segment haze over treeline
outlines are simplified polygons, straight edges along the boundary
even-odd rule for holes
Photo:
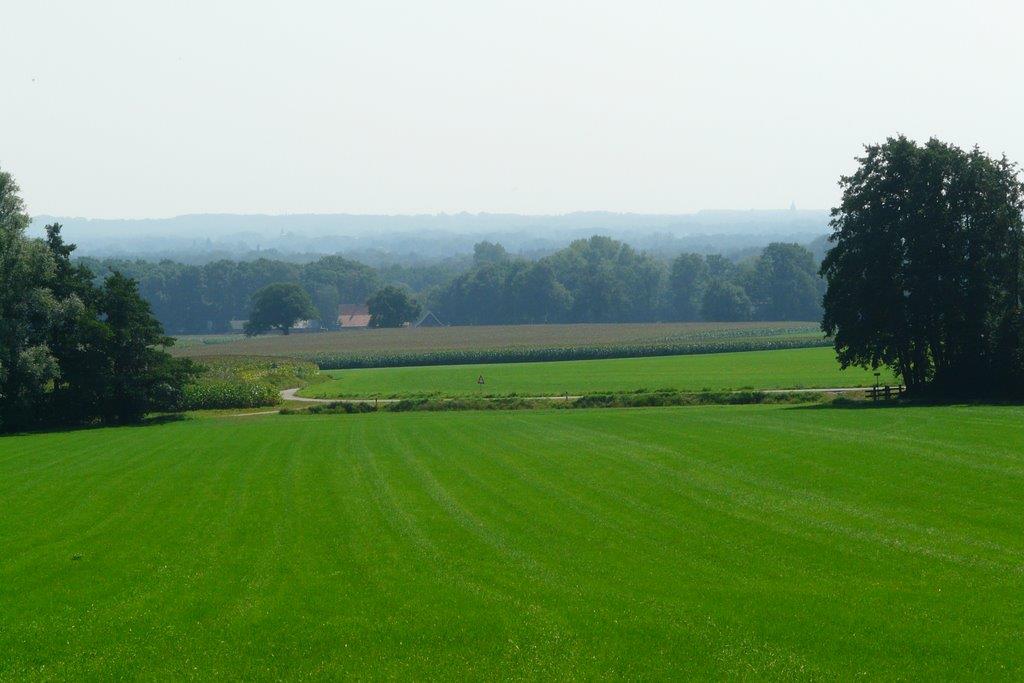
[[[338,255],[324,255],[303,264],[265,257],[252,260],[218,260],[199,265],[162,260],[80,257],[75,261],[103,280],[108,274],[123,273],[139,281],[140,292],[166,329],[173,333],[228,332],[236,322],[249,317],[256,294],[264,288],[289,283],[306,291],[318,327],[336,328],[339,305],[362,305],[387,286],[396,287],[425,310],[432,310],[449,324],[503,324],[516,323],[789,320],[818,320],[822,283],[816,272],[825,245],[822,238],[806,246],[776,241],[741,257],[684,253],[673,255],[640,251],[624,242],[597,235],[578,240],[539,259],[510,254],[499,242],[482,241],[474,245],[472,256],[459,256],[428,264],[371,265]]]
[[[222,258],[249,260],[269,255],[300,263],[324,254],[346,254],[369,263],[408,262],[443,259],[472,253],[474,244],[482,240],[500,241],[510,252],[539,257],[563,247],[575,239],[599,234],[626,241],[636,248],[666,254],[688,252],[737,254],[758,249],[773,241],[806,242],[827,232],[827,211],[790,209],[784,210],[710,210],[689,214],[653,214],[590,212],[548,215],[477,213],[406,215],[314,214],[275,215],[243,214],[196,214],[154,219],[95,219],[38,215],[33,218],[30,234],[42,235],[45,224],[62,223],[65,237],[78,245],[78,256],[171,259],[189,263],[204,263]]]

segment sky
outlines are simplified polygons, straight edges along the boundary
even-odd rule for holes
[[[0,45],[0,168],[15,175],[31,213],[99,218],[163,217],[189,213],[369,213],[508,212],[536,214],[597,210],[649,213],[684,213],[701,209],[828,208],[838,201],[838,177],[851,171],[862,145],[900,132],[922,141],[932,136],[1024,161],[1024,55],[1018,43],[1024,3],[915,1],[681,1],[336,1],[180,0],[175,2],[2,0]]]

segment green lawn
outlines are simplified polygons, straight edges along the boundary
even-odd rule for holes
[[[709,406],[668,409],[427,413],[199,419],[148,427],[74,431],[0,438],[0,679],[377,677],[455,679],[610,677],[1021,679],[1024,669],[1024,409],[1017,407],[879,408]]]
[[[324,371],[333,380],[305,388],[299,395],[319,398],[362,397],[493,395],[515,394],[533,396],[667,389],[691,391],[741,389],[807,388],[869,386],[875,379],[871,372],[856,368],[841,370],[831,347],[802,349],[578,361],[380,368]],[[479,376],[485,377],[483,386],[477,382]],[[892,376],[886,373],[884,379],[893,382]]]

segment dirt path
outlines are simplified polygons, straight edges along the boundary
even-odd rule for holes
[[[282,389],[281,394],[281,400],[300,400],[309,403],[336,403],[340,400],[345,400],[348,402],[355,402],[354,400],[350,400],[343,398],[307,398],[304,396],[295,396],[296,392],[303,387],[296,387],[293,389]]]

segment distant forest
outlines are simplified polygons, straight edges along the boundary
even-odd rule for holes
[[[46,224],[61,223],[63,238],[78,245],[76,256],[156,260],[166,259],[198,265],[222,259],[245,260],[264,258],[303,263],[327,255],[341,255],[374,266],[390,263],[419,264],[472,254],[474,244],[484,240],[501,243],[508,251],[534,259],[549,255],[573,241],[598,234],[625,241],[638,250],[667,256],[687,252],[733,255],[753,253],[772,241],[803,243],[828,232],[828,211],[794,210],[709,211],[676,215],[621,214],[592,212],[557,215],[475,214],[446,214],[407,216],[333,215],[189,215],[163,219],[119,220],[48,216],[35,216],[28,234],[43,237]]]
[[[477,242],[471,257],[455,257],[426,264],[388,264],[373,266],[340,256],[323,256],[306,263],[270,259],[220,260],[196,266],[170,260],[154,261],[83,257],[76,262],[89,268],[98,281],[117,271],[138,281],[139,290],[169,334],[230,332],[230,321],[247,319],[253,293],[267,285],[280,282],[298,283],[309,293],[325,328],[335,328],[339,304],[363,303],[383,286],[394,285],[404,288],[445,323],[459,325],[573,322],[717,321],[766,320],[820,320],[824,284],[818,274],[825,243],[823,238],[806,246],[780,241],[741,256],[703,255],[689,252],[666,258],[605,236],[593,236],[539,258],[511,255],[499,242]]]

